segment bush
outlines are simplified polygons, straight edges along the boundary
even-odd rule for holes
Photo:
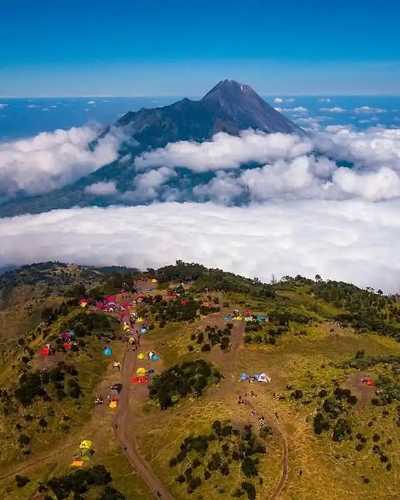
[[[322,413],[318,412],[315,416],[313,420],[313,426],[315,434],[321,434],[321,433],[329,430],[330,426],[329,421],[325,419],[324,415]]]
[[[253,460],[249,457],[245,457],[242,461],[241,469],[245,476],[248,477],[252,477],[257,475],[258,474],[256,466]]]
[[[352,431],[350,424],[347,420],[341,418],[337,420],[337,421],[334,428],[332,437],[333,441],[341,441],[345,439],[351,435]]]
[[[31,441],[30,437],[29,436],[25,434],[21,434],[18,439],[20,446],[28,446]]]
[[[253,484],[248,482],[242,482],[241,486],[244,491],[245,491],[247,495],[249,500],[255,500],[256,498],[256,490]]]
[[[100,497],[99,500],[125,500],[126,497],[120,492],[111,486],[106,486],[103,493]]]
[[[16,474],[18,475],[15,476],[15,480],[18,488],[21,488],[25,486],[26,484],[30,482],[30,480],[28,477]]]

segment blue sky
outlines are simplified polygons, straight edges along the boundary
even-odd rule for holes
[[[0,96],[158,95],[200,95],[219,79],[233,78],[250,83],[262,94],[400,94],[400,45],[398,41],[398,24],[400,17],[400,2],[393,0],[378,1],[374,0],[288,0],[284,1],[238,0],[117,0],[112,2],[101,0],[0,0]]]

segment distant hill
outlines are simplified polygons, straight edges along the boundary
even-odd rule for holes
[[[133,158],[144,151],[165,146],[169,143],[184,140],[204,141],[211,138],[216,133],[222,131],[236,136],[241,130],[251,128],[268,133],[289,133],[304,134],[303,130],[264,101],[251,87],[232,80],[222,80],[201,99],[197,101],[186,98],[168,106],[150,109],[142,109],[136,112],[128,112],[114,124],[106,128],[99,137],[105,137],[113,128],[123,132],[124,138],[120,146],[119,159],[103,167],[72,184],[46,194],[8,201],[0,206],[0,217],[12,216],[28,213],[38,213],[59,208],[69,208],[73,206],[83,206],[116,204],[114,197],[93,195],[85,192],[85,187],[98,182],[116,182],[120,191],[128,190],[132,185],[136,173],[133,163]],[[122,160],[128,154],[132,155],[129,162]],[[94,140],[90,147],[95,148],[98,140]]]

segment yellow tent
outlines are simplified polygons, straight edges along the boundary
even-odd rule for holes
[[[142,352],[138,354],[138,358],[139,360],[143,360],[145,358],[145,354]]]
[[[151,283],[157,283],[157,279],[153,278],[152,280],[151,278]]]
[[[136,320],[136,322],[142,322],[145,320],[143,318],[139,316]]]
[[[146,369],[142,367],[140,369],[139,367],[136,371],[136,374],[140,376],[142,376],[146,375]]]
[[[92,448],[93,444],[94,443],[90,440],[83,440],[80,444],[80,446],[79,446],[81,450],[88,450]]]
[[[111,401],[109,404],[109,408],[114,409],[116,409],[118,405],[118,402],[115,400]]]

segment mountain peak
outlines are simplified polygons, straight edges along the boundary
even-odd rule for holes
[[[222,117],[225,124],[230,124],[226,129],[231,133],[243,129],[250,128],[257,129],[267,132],[273,132],[294,133],[303,134],[302,130],[272,107],[253,90],[251,86],[232,80],[226,79],[221,81],[215,86],[202,98],[200,102],[209,109],[218,110],[219,117]]]
[[[217,83],[202,99],[202,101],[205,101],[213,99],[220,98],[224,96],[229,97],[238,97],[246,95],[251,94],[257,95],[255,91],[247,84],[240,83],[234,80],[225,79]]]

